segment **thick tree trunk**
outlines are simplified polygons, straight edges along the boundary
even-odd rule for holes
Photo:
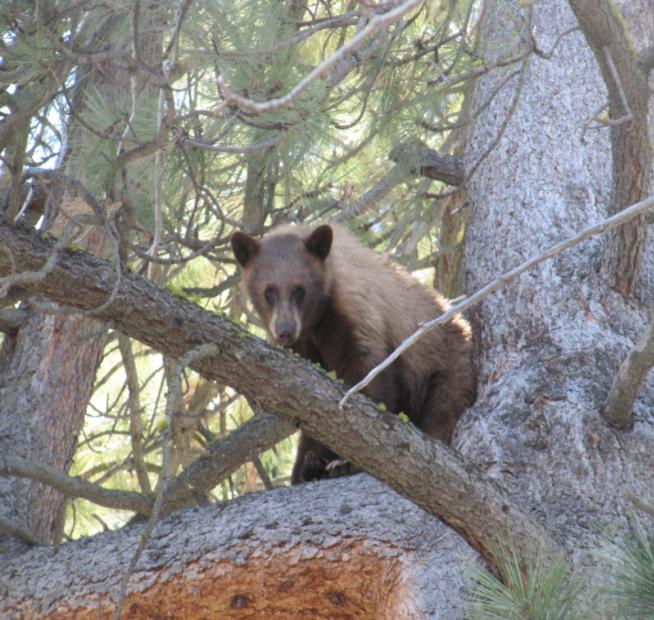
[[[102,340],[98,334],[99,323],[88,318],[51,315],[31,311],[29,318],[16,333],[5,338],[0,367],[0,452],[18,451],[27,458],[34,457],[66,472],[70,464],[78,432],[82,424],[94,381],[94,370],[99,362]],[[51,488],[28,480],[0,477],[0,503],[2,515],[31,532],[39,541],[48,542],[58,539],[62,522],[62,495]]]
[[[22,307],[29,316],[17,330],[6,334],[0,353],[0,452],[21,454],[28,458],[34,458],[66,472],[72,460],[78,434],[82,426],[95,379],[95,372],[100,360],[105,331],[99,322],[87,317],[76,315],[44,313],[27,302]],[[29,532],[40,542],[55,542],[62,536],[65,496],[51,488],[31,480],[0,477],[0,515]],[[88,236],[85,245],[92,252],[99,252],[104,243],[105,235],[93,233]],[[8,545],[11,539],[5,539],[3,543]]]
[[[465,564],[473,561],[474,552],[448,528],[377,481],[361,476],[248,495],[230,503],[172,515],[157,525],[130,581],[122,618],[212,618],[229,619],[344,618],[410,620],[435,617],[450,620],[462,617],[461,601],[465,585]],[[43,618],[108,619],[113,615],[121,583],[144,527],[135,527],[54,548],[39,548],[3,560],[0,588],[0,617],[16,619]]]
[[[597,237],[543,264],[484,301],[474,313],[479,355],[480,384],[478,401],[459,426],[455,446],[524,499],[524,504],[574,553],[595,545],[606,523],[624,523],[626,489],[650,499],[654,481],[654,422],[648,405],[654,397],[652,381],[646,385],[635,407],[635,428],[628,433],[611,430],[598,414],[621,360],[645,327],[645,308],[613,291],[597,271],[607,242]],[[467,288],[470,293],[499,274],[585,226],[606,217],[611,195],[611,154],[608,130],[581,132],[606,99],[607,92],[591,50],[579,31],[562,36],[550,60],[532,56],[526,69],[520,97],[503,134],[468,183],[471,213],[467,241]],[[474,120],[466,160],[470,169],[495,138],[512,107],[518,84],[518,77]],[[483,23],[485,57],[495,52],[498,41],[511,39],[511,31],[525,32],[525,13],[516,7],[522,3],[488,0]],[[533,4],[533,28],[540,50],[550,51],[560,34],[575,26],[575,18],[565,1]],[[475,106],[482,105],[502,77],[498,72],[479,81]]]

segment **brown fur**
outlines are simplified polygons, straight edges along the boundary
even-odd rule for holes
[[[244,281],[251,299],[273,338],[338,375],[348,386],[358,382],[424,322],[447,310],[448,302],[437,293],[422,286],[407,273],[361,244],[343,228],[333,225],[333,243],[328,226],[313,231],[299,226],[282,226],[275,229],[260,242],[240,232],[233,236],[232,245],[243,270]],[[384,403],[389,411],[406,413],[415,425],[434,438],[449,442],[459,415],[475,400],[475,380],[472,368],[470,330],[466,320],[459,317],[430,331],[373,381],[363,392],[374,401]],[[292,477],[293,483],[350,472],[332,451],[303,434],[301,438]],[[272,302],[266,299],[266,289],[272,286]],[[306,289],[302,300],[297,286]]]

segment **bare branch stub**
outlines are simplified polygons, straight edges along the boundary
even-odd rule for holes
[[[630,429],[633,424],[632,408],[635,401],[648,373],[654,365],[654,321],[648,328],[634,348],[630,352],[622,364],[615,378],[606,402],[600,412],[608,424],[622,430]]]
[[[389,158],[393,161],[407,168],[412,174],[425,176],[432,179],[442,181],[450,185],[459,186],[464,182],[465,173],[462,160],[449,155],[441,155],[434,150],[421,145],[405,144],[399,144],[390,151]]]
[[[642,49],[638,54],[637,60],[639,65],[644,73],[648,76],[652,69],[654,69],[654,46],[649,46],[649,47]]]

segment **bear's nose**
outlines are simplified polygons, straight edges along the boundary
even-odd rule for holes
[[[288,322],[284,322],[276,325],[276,338],[279,343],[284,346],[288,346],[294,343],[295,339],[295,324]]]

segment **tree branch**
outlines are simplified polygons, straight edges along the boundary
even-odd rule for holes
[[[16,308],[11,307],[7,308],[0,309],[0,332],[9,333],[17,331],[20,327],[27,319],[29,315],[28,311],[23,308]]]
[[[30,532],[6,517],[0,514],[0,533],[7,534],[14,537],[31,546],[37,545],[41,542]]]
[[[267,113],[290,106],[312,83],[320,79],[324,79],[347,55],[358,49],[367,38],[382,29],[400,20],[404,14],[421,4],[425,0],[406,0],[405,2],[384,13],[375,15],[364,28],[308,74],[284,96],[263,102],[257,102],[232,92],[224,82],[222,75],[218,79],[218,87],[222,92],[225,100],[222,106],[235,105],[240,108],[256,114]]]
[[[651,505],[643,501],[631,492],[632,491],[627,490],[624,493],[625,498],[629,501],[638,509],[644,512],[650,516],[650,517],[654,518],[654,506]]]
[[[434,150],[421,145],[409,144],[399,144],[390,151],[389,159],[407,168],[412,174],[424,176],[432,179],[442,181],[450,185],[459,186],[464,182],[465,172],[462,160],[449,155],[440,155]]]
[[[145,493],[151,493],[151,487],[146,467],[142,441],[143,427],[141,416],[143,410],[140,399],[141,394],[135,360],[131,345],[130,339],[122,333],[118,333],[118,344],[127,380],[129,416],[129,430],[133,455],[132,462],[137,475],[141,491]]]
[[[649,74],[654,67],[654,46],[650,46],[641,50],[638,54],[637,61],[641,69],[646,76],[649,76]]]
[[[291,425],[270,413],[262,411],[223,439],[212,444],[204,455],[197,459],[168,484],[160,513],[166,514],[198,503],[197,499],[199,495],[212,489],[240,467],[244,463],[252,459],[252,454],[265,452],[297,430]],[[106,488],[78,477],[74,477],[48,465],[16,456],[0,456],[0,475],[13,476],[35,480],[56,489],[68,497],[79,497],[102,506],[132,511],[143,516],[149,516],[154,502],[154,493],[137,493]]]
[[[210,490],[237,470],[242,464],[251,459],[253,452],[260,453],[269,449],[297,430],[290,424],[268,412],[262,411],[223,439],[212,444],[204,455],[198,458],[169,484],[162,512],[167,513],[195,503],[196,494]]]
[[[115,328],[176,359],[203,343],[214,343],[219,353],[196,360],[190,365],[205,377],[233,387],[268,411],[273,411],[381,480],[451,526],[492,563],[496,547],[502,544],[515,548],[521,558],[527,558],[538,547],[557,548],[541,525],[516,505],[505,490],[445,445],[430,439],[413,426],[357,395],[344,410],[337,405],[345,390],[306,360],[269,346],[226,319],[205,311],[188,301],[174,296],[132,273],[125,273],[112,302],[98,313],[98,318],[113,322]],[[33,293],[80,310],[97,307],[111,295],[115,278],[111,265],[86,253],[60,252],[48,277],[25,285]],[[36,271],[50,256],[54,242],[20,226],[9,226],[3,221],[0,225],[0,242],[8,247],[18,270]],[[7,252],[0,255],[0,273],[10,269]]]
[[[623,362],[614,380],[606,402],[601,410],[601,414],[610,425],[623,430],[631,428],[633,423],[632,416],[632,410],[633,404],[647,375],[654,364],[654,322],[653,322]]]
[[[48,465],[14,455],[1,455],[0,460],[0,475],[16,476],[26,478],[40,482],[56,489],[68,497],[81,497],[100,505],[114,508],[130,510],[143,515],[149,514],[152,503],[152,498],[143,494],[127,491],[118,491],[104,488],[78,477],[72,477]]]

